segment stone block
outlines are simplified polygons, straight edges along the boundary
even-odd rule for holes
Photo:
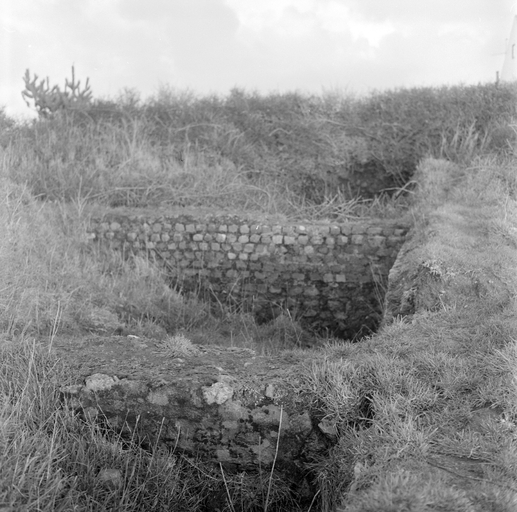
[[[323,281],[326,283],[330,283],[334,282],[334,275],[330,273],[327,273],[323,275]]]
[[[380,247],[384,245],[386,241],[385,237],[381,235],[376,235],[368,238],[368,240],[369,244],[373,247]]]
[[[361,223],[356,223],[352,225],[352,234],[364,234],[366,229],[365,225]]]

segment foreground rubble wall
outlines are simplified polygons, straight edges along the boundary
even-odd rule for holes
[[[146,449],[158,445],[194,458],[220,463],[229,470],[253,470],[270,467],[276,456],[275,467],[296,485],[306,486],[306,463],[325,454],[333,439],[325,425],[324,419],[315,415],[311,398],[302,392],[304,368],[310,367],[312,351],[290,352],[273,357],[259,356],[249,349],[226,349],[215,347],[201,347],[193,353],[179,356],[164,343],[142,338],[120,337],[94,337],[81,341],[54,340],[53,349],[76,374],[76,383],[62,388],[63,398],[82,415],[121,433],[123,438],[135,440]]]
[[[104,247],[121,251],[127,256],[131,254],[152,258],[165,267],[172,281],[184,290],[205,294],[206,298],[253,311],[260,321],[269,321],[287,308],[294,316],[313,329],[330,332],[345,339],[359,337],[376,329],[380,320],[382,300],[379,296],[387,281],[388,274],[409,228],[408,221],[375,219],[338,224],[326,223],[308,224],[296,223],[274,224],[231,216],[196,215],[164,211],[112,209],[96,215],[91,220],[90,239]]]

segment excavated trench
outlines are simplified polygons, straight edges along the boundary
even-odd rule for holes
[[[317,499],[318,487],[317,468],[324,464],[343,429],[363,429],[370,425],[374,415],[368,390],[354,407],[346,424],[329,424],[322,407],[306,391],[305,375],[314,358],[313,350],[281,353],[273,357],[260,356],[247,349],[200,346],[181,347],[171,342],[125,336],[93,337],[81,340],[53,339],[53,348],[72,368],[77,380],[75,384],[62,389],[63,396],[81,417],[94,422],[110,436],[129,445],[135,444],[151,453],[155,448],[166,449],[191,461],[222,468],[228,479],[243,473],[255,483],[274,466],[275,484],[283,486],[283,493],[291,504],[306,510]],[[214,487],[211,510],[215,510],[227,500],[223,489]],[[363,299],[370,283],[360,282],[355,284]],[[369,334],[374,324],[361,321],[359,332],[367,325]],[[371,304],[365,307],[372,319]],[[322,280],[322,289],[329,284]],[[326,280],[332,282],[328,271]]]
[[[282,352],[272,357],[258,355],[249,349],[212,346],[179,346],[172,338],[164,341],[126,336],[112,336],[78,341],[54,339],[52,348],[67,361],[76,375],[76,383],[62,390],[64,398],[84,417],[103,425],[105,429],[148,450],[158,447],[223,470],[228,475],[256,475],[251,480],[257,482],[274,467],[275,481],[282,483],[290,501],[305,510],[318,495],[318,468],[324,467],[342,431],[368,428],[374,418],[371,396],[366,388],[361,399],[350,408],[348,420],[338,425],[328,421],[323,404],[307,390],[307,373],[318,353],[315,349]],[[259,317],[268,307],[275,314],[271,304],[283,310],[297,307],[302,320],[312,328],[339,334],[348,339],[371,333],[383,322],[399,314],[411,314],[406,292],[411,283],[404,278],[393,285],[391,273],[400,269],[400,258],[406,255],[408,224],[400,221],[369,223],[283,226],[253,223],[246,219],[207,217],[201,220],[186,216],[172,218],[163,214],[150,218],[148,213],[135,214],[119,211],[106,213],[92,224],[92,240],[129,255],[158,255],[171,280],[180,279],[183,287],[204,285],[216,300],[235,300],[257,308]],[[224,488],[215,489],[207,510],[215,510],[227,500]],[[360,304],[360,314],[352,315],[354,304]],[[386,305],[385,320],[381,315],[381,305]],[[350,320],[357,320],[351,331]]]

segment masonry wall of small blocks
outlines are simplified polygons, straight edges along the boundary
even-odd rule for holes
[[[383,220],[350,222],[345,224],[319,223],[265,224],[228,216],[206,217],[200,220],[188,215],[162,214],[158,215],[121,213],[113,210],[91,220],[90,235],[91,240],[123,252],[152,258],[165,267],[171,279],[185,290],[197,290],[224,304],[234,304],[251,310],[264,321],[272,318],[285,309],[313,329],[327,330],[334,335],[348,339],[365,334],[376,328],[380,320],[383,291],[389,271],[404,240],[409,226],[400,221]]]

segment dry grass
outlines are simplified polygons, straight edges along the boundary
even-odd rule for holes
[[[351,216],[397,215],[406,204],[403,195],[395,193],[408,182],[421,159],[428,156],[462,162],[487,152],[507,153],[516,136],[506,123],[515,112],[515,91],[512,87],[487,85],[406,89],[374,93],[364,98],[329,95],[321,97],[293,93],[261,95],[234,89],[227,97],[200,97],[164,89],[155,97],[142,102],[134,95],[113,101],[97,101],[83,111],[64,112],[25,126],[15,126],[0,112],[0,138],[7,175],[15,182],[26,184],[34,196],[55,200],[78,200],[114,206],[150,206],[159,205],[238,209],[295,218],[343,220]],[[372,180],[366,188],[357,187],[364,180]],[[382,202],[376,199],[383,188],[385,192]]]

